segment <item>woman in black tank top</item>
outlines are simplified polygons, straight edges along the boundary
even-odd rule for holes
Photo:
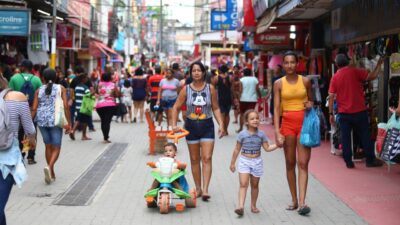
[[[179,128],[176,126],[178,117],[178,113],[182,105],[186,102],[187,106],[187,118],[185,122],[185,128],[191,133],[186,138],[190,154],[192,175],[194,180],[198,197],[202,196],[203,201],[207,201],[210,197],[208,190],[212,172],[212,156],[214,145],[214,124],[212,118],[213,113],[219,125],[219,131],[218,133],[220,138],[224,136],[226,132],[225,131],[223,121],[218,104],[216,91],[212,85],[206,83],[205,76],[206,72],[205,68],[201,62],[195,62],[190,67],[190,77],[192,78],[192,82],[184,87],[180,93],[172,110],[172,126],[174,131],[178,132]],[[202,185],[202,177],[204,182]]]

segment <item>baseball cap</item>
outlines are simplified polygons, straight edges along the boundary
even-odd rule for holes
[[[25,59],[20,63],[20,67],[22,67],[26,68],[31,69],[33,68],[33,64],[30,60],[26,59]]]

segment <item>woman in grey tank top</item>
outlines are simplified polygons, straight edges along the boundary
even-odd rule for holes
[[[179,110],[184,103],[186,103],[187,107],[185,127],[190,133],[186,138],[190,154],[192,175],[196,186],[197,196],[200,197],[206,202],[210,197],[208,190],[212,172],[212,154],[214,146],[215,133],[214,129],[214,125],[212,117],[212,113],[213,113],[219,125],[218,134],[220,138],[226,135],[220,110],[217,99],[217,94],[213,86],[207,84],[205,79],[206,71],[204,65],[200,62],[194,62],[190,67],[190,75],[192,79],[192,83],[185,86],[179,94],[172,111],[172,126],[174,131],[179,131],[179,128],[176,126]],[[202,177],[204,182],[202,183]]]

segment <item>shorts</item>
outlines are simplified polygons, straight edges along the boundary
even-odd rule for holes
[[[287,111],[283,112],[282,117],[282,121],[280,131],[283,136],[294,136],[298,138],[300,137],[300,135],[303,123],[304,117],[304,110],[300,111]]]
[[[256,102],[240,102],[240,113],[244,114],[247,110],[254,110],[256,105]]]
[[[172,109],[176,101],[176,99],[169,99],[167,100],[161,100],[161,104],[162,108],[166,110],[171,109]]]
[[[210,142],[214,141],[215,137],[214,125],[212,117],[208,119],[200,120],[196,120],[186,119],[185,124],[185,129],[189,131],[189,135],[186,136],[186,140],[188,144],[197,144],[201,142]]]
[[[231,104],[219,104],[220,112],[225,114],[229,114],[231,108]]]
[[[261,156],[260,156],[256,158],[252,158],[241,155],[239,157],[237,169],[239,173],[251,174],[252,176],[256,177],[260,177],[262,176],[264,171],[263,168],[263,160]]]
[[[159,108],[157,110],[153,107],[156,106],[157,100],[158,99],[151,99],[150,102],[150,111],[153,112],[157,112],[155,111],[162,112],[162,108],[160,105]]]
[[[42,135],[43,141],[46,145],[49,144],[59,147],[61,146],[63,133],[63,129],[59,127],[39,127],[39,129]]]
[[[87,124],[90,123],[91,117],[91,116],[86,115],[79,112],[78,111],[76,119],[78,122]]]
[[[130,107],[131,107],[133,103],[132,98],[126,97],[125,96],[122,100],[122,102],[125,106]]]

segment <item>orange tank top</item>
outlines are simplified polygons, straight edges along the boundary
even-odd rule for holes
[[[308,99],[307,92],[306,88],[303,82],[303,78],[301,75],[297,75],[298,77],[297,81],[295,84],[291,84],[287,81],[286,76],[282,78],[281,100],[282,110],[283,111],[300,111],[305,109],[304,104]]]

